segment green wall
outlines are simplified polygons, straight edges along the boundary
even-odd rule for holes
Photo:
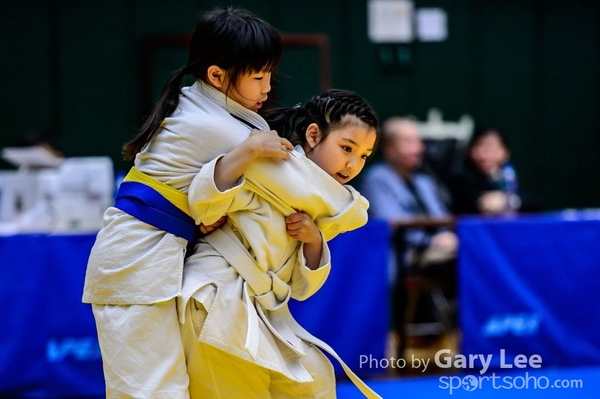
[[[120,146],[137,131],[142,119],[142,69],[139,44],[148,35],[186,33],[192,28],[199,13],[216,5],[230,4],[249,8],[285,33],[324,33],[331,39],[333,86],[356,90],[370,101],[382,119],[395,114],[410,114],[424,120],[429,107],[439,107],[447,120],[456,120],[464,113],[472,115],[477,123],[498,125],[510,138],[513,156],[524,187],[544,200],[550,209],[600,207],[600,126],[599,119],[600,67],[600,6],[595,1],[521,0],[461,0],[415,1],[417,7],[442,7],[448,14],[449,39],[440,43],[415,43],[405,48],[392,47],[390,51],[410,51],[413,59],[406,69],[389,71],[383,67],[382,58],[390,48],[373,45],[367,38],[367,1],[322,0],[288,1],[251,0],[228,3],[213,1],[59,1],[11,0],[4,3],[0,19],[0,85],[2,92],[0,107],[0,147],[9,146],[30,130],[48,129],[68,156],[111,155],[118,169],[128,167],[120,159]],[[286,106],[305,100],[318,90],[317,54],[315,48],[286,49],[278,88],[278,100]],[[171,70],[186,63],[184,49],[164,49],[155,56],[154,92],[158,91]]]

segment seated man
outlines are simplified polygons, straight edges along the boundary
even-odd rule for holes
[[[395,231],[395,250],[391,253],[397,257],[391,261],[390,267],[394,298],[403,293],[402,284],[405,277],[411,274],[425,275],[445,284],[447,294],[453,298],[455,289],[455,264],[458,241],[456,234],[451,230],[453,219],[440,197],[438,187],[434,179],[421,171],[425,146],[419,135],[417,124],[409,118],[392,117],[383,123],[381,149],[384,162],[372,166],[365,172],[360,191],[370,202],[369,212],[371,217],[385,219]],[[393,317],[396,327],[400,327],[401,321],[397,319],[403,316],[403,304],[399,312],[393,311]],[[404,301],[401,297],[393,301]],[[391,307],[398,307],[394,302]]]

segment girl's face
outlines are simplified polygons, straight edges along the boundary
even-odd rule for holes
[[[472,148],[470,152],[470,156],[477,167],[482,172],[487,175],[491,175],[502,166],[502,164],[508,160],[509,154],[498,134],[491,132],[482,136]]]
[[[331,130],[324,140],[322,140],[322,135],[320,130],[316,124],[310,124],[306,131],[307,141],[305,150],[307,157],[315,163],[336,180],[343,184],[347,183],[359,174],[365,165],[366,160],[370,156],[374,149],[376,138],[376,130],[361,122],[357,124],[347,125],[338,129]]]
[[[268,98],[267,93],[269,93],[271,89],[270,80],[271,82],[271,72],[263,70],[264,71],[243,74],[241,75],[237,84],[231,84],[228,79],[223,86],[223,92],[230,98],[241,104],[246,108],[255,112],[257,112]]]

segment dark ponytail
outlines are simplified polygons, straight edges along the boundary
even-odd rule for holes
[[[161,124],[164,119],[175,111],[179,101],[179,95],[184,77],[185,77],[187,68],[183,67],[173,72],[163,88],[160,96],[155,107],[149,116],[145,121],[137,135],[130,141],[123,146],[123,155],[125,160],[130,160],[134,159],[136,154],[141,151],[159,129]]]
[[[289,140],[293,145],[302,144],[302,139],[300,138],[296,128],[301,118],[306,117],[306,111],[302,105],[299,104],[293,107],[289,107],[273,108],[259,112],[267,122],[270,128],[278,132],[278,135]]]
[[[154,109],[134,138],[123,146],[123,155],[126,160],[131,160],[146,146],[160,129],[162,121],[177,109],[183,78],[190,73],[196,80],[207,81],[207,70],[213,64],[225,70],[234,87],[242,74],[266,70],[273,71],[277,69],[283,53],[283,46],[281,37],[275,28],[247,10],[230,7],[213,9],[203,14],[198,21],[191,35],[188,45],[188,61],[186,66],[173,72],[165,85]]]

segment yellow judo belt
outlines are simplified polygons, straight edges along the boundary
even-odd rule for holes
[[[198,229],[190,213],[187,195],[170,186],[147,175],[133,167],[125,177],[118,190],[114,206],[144,222],[157,228],[183,238],[189,241],[195,240]]]

